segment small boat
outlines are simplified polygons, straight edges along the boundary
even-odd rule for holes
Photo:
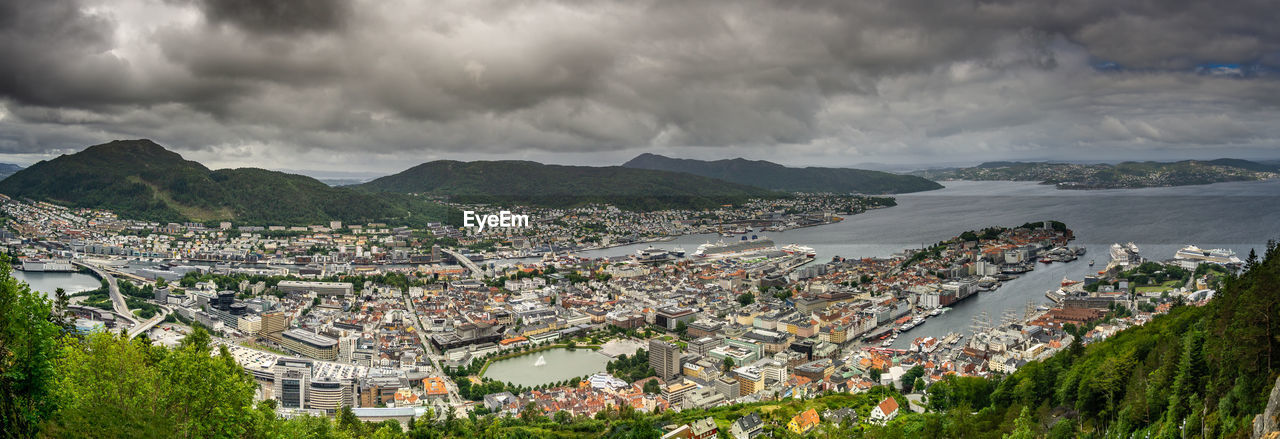
[[[1044,257],[1039,260],[1039,262],[1046,264],[1050,264],[1054,261],[1052,259],[1048,257]]]
[[[1089,266],[1093,266],[1095,263],[1096,262],[1092,259],[1091,259],[1088,264]]]

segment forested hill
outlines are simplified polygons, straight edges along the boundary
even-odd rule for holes
[[[395,199],[342,188],[333,188],[311,177],[253,168],[211,170],[147,139],[117,141],[89,147],[80,152],[37,163],[0,181],[0,193],[71,206],[110,210],[125,218],[159,221],[213,221],[226,220],[257,225],[278,224],[286,225],[323,223],[332,220],[348,222],[379,221],[391,222],[406,217],[444,219],[448,210],[433,203]]]
[[[817,167],[793,168],[766,161],[748,160],[742,158],[711,161],[671,158],[646,152],[621,165],[628,168],[648,169],[688,173],[763,188],[793,192],[815,192],[885,194],[917,192],[943,188],[940,184],[917,176],[895,174],[886,172],[847,168],[833,168]]]
[[[690,174],[630,168],[549,165],[526,161],[480,161],[466,162],[442,160],[422,164],[396,174],[379,178],[354,187],[373,192],[420,193],[447,196],[454,200],[466,202],[509,202],[554,207],[566,207],[592,203],[606,203],[632,210],[657,210],[673,208],[705,208],[744,201],[751,198],[780,196],[781,194],[758,188]]]

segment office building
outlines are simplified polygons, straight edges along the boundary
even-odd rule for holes
[[[277,285],[278,290],[285,293],[294,293],[305,294],[311,292],[321,295],[340,296],[352,295],[353,291],[353,284],[348,282],[324,282],[302,281],[280,281]]]
[[[649,343],[649,363],[656,373],[659,378],[665,382],[670,380],[681,374],[680,360],[681,354],[678,346],[658,339],[651,339]]]
[[[338,340],[323,336],[301,329],[292,329],[282,333],[281,342],[282,346],[299,354],[316,359],[332,361],[336,360],[338,355]]]
[[[313,362],[309,360],[280,357],[277,361],[274,368],[273,394],[279,403],[281,408],[290,408],[299,409],[308,407],[307,395],[311,386],[311,371]]]

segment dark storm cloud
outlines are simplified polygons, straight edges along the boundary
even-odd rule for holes
[[[118,137],[148,137],[185,149],[209,148],[209,155],[268,158],[308,149],[334,152],[367,151],[373,154],[493,153],[531,149],[556,153],[693,146],[717,146],[796,157],[903,155],[1056,153],[1078,147],[1144,150],[1225,144],[1269,148],[1279,139],[1280,93],[1274,73],[1280,66],[1280,33],[1269,1],[922,1],[588,1],[582,2],[479,0],[427,2],[372,1],[60,0],[0,3],[0,57],[19,61],[0,68],[0,152],[77,146]],[[1249,75],[1232,75],[1233,67],[1207,71],[1207,66],[1248,66]]]
[[[283,34],[301,32],[316,32],[336,30],[343,26],[351,13],[350,3],[343,0],[195,0],[211,23],[231,24],[249,31],[270,34]]]

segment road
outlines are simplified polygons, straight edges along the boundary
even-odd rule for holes
[[[98,277],[106,280],[108,284],[109,296],[113,304],[113,308],[114,312],[134,325],[138,324],[132,313],[128,308],[124,298],[119,290],[116,278],[102,268],[83,262],[72,260],[70,263],[87,268],[95,272]]]
[[[443,248],[440,250],[454,257],[457,261],[471,272],[472,279],[483,279],[483,272],[478,265],[463,255],[455,251]]]
[[[135,327],[128,332],[128,337],[132,339],[156,326],[166,318],[172,311],[168,306],[160,306],[161,312],[156,315],[151,319],[139,325],[135,325]]]
[[[430,373],[431,376],[437,376],[445,378],[446,386],[449,392],[449,402],[456,407],[457,405],[465,402],[457,392],[456,384],[444,374],[444,370],[437,355],[433,353],[433,349],[425,334],[424,327],[421,323],[420,319],[407,294],[403,296],[403,298],[406,309],[409,313],[413,331],[418,337],[423,347],[425,354],[432,363],[433,369]]]

